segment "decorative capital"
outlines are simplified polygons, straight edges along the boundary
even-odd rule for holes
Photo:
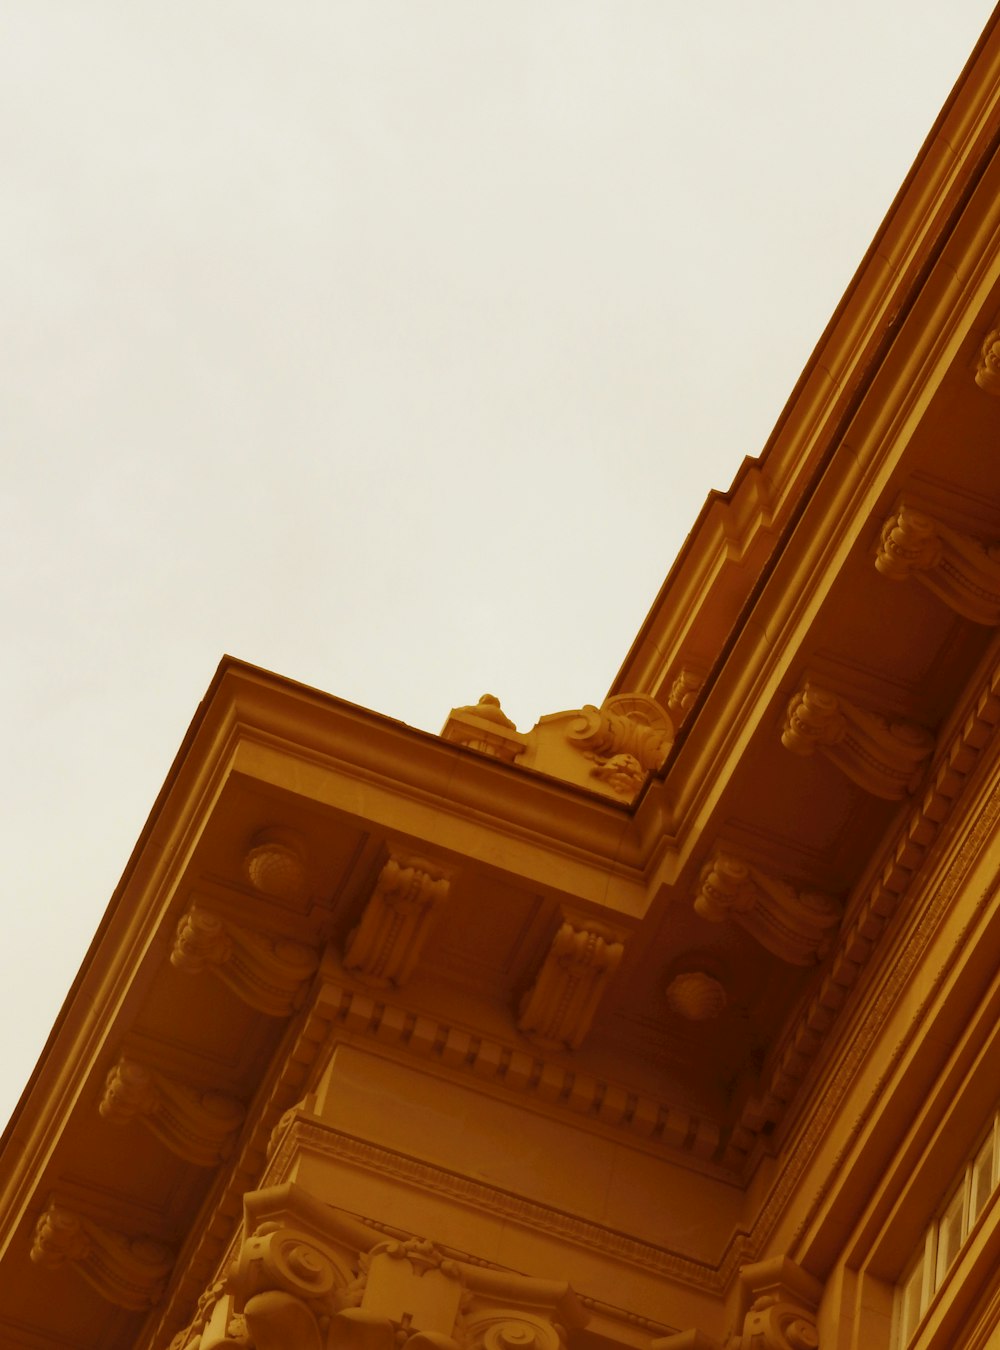
[[[66,1208],[52,1203],[42,1214],[35,1227],[30,1254],[31,1261],[49,1268],[70,1264],[109,1302],[131,1310],[147,1310],[159,1302],[173,1263],[173,1255],[165,1245],[147,1237],[130,1237],[103,1227]]]
[[[432,918],[448,897],[450,882],[440,869],[423,860],[392,856],[384,865],[358,925],[348,937],[343,964],[367,982],[380,987],[400,986],[411,976],[432,926]]]
[[[917,790],[934,746],[934,739],[925,729],[902,719],[891,719],[858,707],[843,697],[807,682],[790,700],[781,739],[785,748],[801,756],[808,756],[819,750],[856,784],[873,795],[890,800],[898,800]]]
[[[289,1016],[300,1003],[309,981],[319,964],[318,954],[312,949],[294,941],[272,938],[239,926],[195,903],[179,922],[170,959],[175,968],[190,974],[206,971],[216,976],[246,1003],[267,1015],[281,1017]]]
[[[780,1257],[746,1266],[741,1270],[742,1302],[744,1317],[741,1335],[733,1343],[733,1350],[818,1350],[819,1340],[816,1323],[816,1314],[822,1290],[818,1282],[787,1258]]]
[[[457,744],[511,764],[523,754],[528,745],[528,738],[518,733],[514,722],[503,713],[499,700],[494,694],[483,694],[476,705],[453,708],[441,734],[444,740]]]
[[[122,1056],[109,1073],[99,1108],[101,1116],[112,1123],[125,1124],[136,1118],[174,1154],[199,1166],[214,1167],[229,1156],[244,1116],[243,1104],[222,1093],[197,1089],[161,1074],[133,1060]]]
[[[879,573],[891,580],[902,581],[912,577],[961,616],[984,626],[1000,626],[1000,549],[941,524],[930,517],[903,504],[883,525],[875,564]]]
[[[728,917],[749,932],[761,945],[789,964],[808,965],[822,959],[829,950],[840,923],[841,907],[831,898],[811,892],[798,892],[792,887],[729,853],[717,851],[701,872],[694,907],[698,914],[712,922],[721,922]]]
[[[1000,329],[993,329],[986,336],[981,347],[978,360],[975,381],[980,389],[994,396],[1000,396]]]
[[[544,1048],[557,1049],[578,1049],[586,1036],[608,981],[620,962],[624,949],[622,936],[589,919],[571,917],[567,915],[556,934],[533,985],[523,999],[517,1024],[519,1030]]]

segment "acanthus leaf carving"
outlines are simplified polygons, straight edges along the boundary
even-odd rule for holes
[[[240,926],[198,904],[193,904],[179,922],[170,959],[175,968],[192,975],[207,971],[219,979],[246,1003],[268,1016],[287,1017],[300,1005],[309,981],[320,963],[317,952],[301,943],[265,935]]]
[[[163,1292],[175,1257],[166,1245],[146,1236],[129,1236],[106,1228],[66,1207],[51,1202],[39,1219],[34,1229],[30,1260],[51,1269],[70,1263],[105,1300],[123,1308],[146,1311],[156,1305]]]
[[[873,795],[890,800],[898,800],[917,790],[934,747],[934,739],[926,729],[902,719],[885,717],[854,705],[849,700],[808,681],[790,700],[781,739],[785,748],[801,756],[810,756],[818,750],[856,784]]]
[[[409,859],[403,856],[391,856],[382,868],[358,925],[349,936],[344,956],[344,966],[366,982],[381,987],[399,987],[410,977],[418,961],[436,914],[449,895],[450,881],[443,871],[422,859]]]
[[[829,950],[840,924],[841,910],[835,899],[815,893],[796,891],[790,884],[772,877],[755,866],[723,850],[717,850],[701,872],[694,907],[698,914],[712,922],[731,918],[768,950],[789,964],[808,965],[821,960]]]
[[[174,1154],[198,1166],[215,1167],[229,1156],[244,1117],[243,1105],[226,1094],[211,1090],[199,1090],[160,1073],[123,1055],[109,1072],[99,1107],[100,1116],[113,1123],[125,1125],[136,1118]]]
[[[941,524],[929,516],[902,504],[883,526],[875,564],[880,574],[891,580],[903,581],[911,577],[929,590],[957,613],[973,622],[986,626],[1000,625],[1000,549]]]
[[[623,935],[587,918],[566,913],[533,984],[522,1000],[517,1024],[520,1031],[543,1047],[553,1049],[577,1049],[585,1039],[608,981],[620,962],[624,949]]]

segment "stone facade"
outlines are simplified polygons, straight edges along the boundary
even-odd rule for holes
[[[707,505],[605,700],[516,729],[493,694],[452,710],[439,739],[227,658],[210,687],[0,1152],[0,1345],[44,1350],[738,1350],[979,1350],[1000,1345],[1000,547],[1000,407],[996,400],[1000,284],[1000,28],[993,22],[762,455]]]

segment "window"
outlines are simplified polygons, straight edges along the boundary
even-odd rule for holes
[[[966,1164],[935,1219],[923,1235],[897,1286],[895,1314],[897,1350],[903,1350],[911,1339],[921,1318],[998,1183],[998,1132],[1000,1128],[1000,1110],[994,1116],[987,1133],[973,1156]]]

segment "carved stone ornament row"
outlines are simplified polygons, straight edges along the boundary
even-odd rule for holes
[[[787,1258],[779,1257],[745,1266],[740,1271],[741,1299],[739,1325],[722,1344],[695,1329],[654,1340],[650,1350],[819,1350],[816,1316],[822,1289],[818,1282]]]
[[[478,1267],[455,1259],[422,1238],[390,1238],[316,1200],[298,1186],[284,1184],[245,1196],[244,1238],[226,1276],[205,1290],[191,1324],[171,1341],[172,1350],[368,1350],[565,1350],[567,1330],[585,1325],[586,1312],[567,1284]]]

